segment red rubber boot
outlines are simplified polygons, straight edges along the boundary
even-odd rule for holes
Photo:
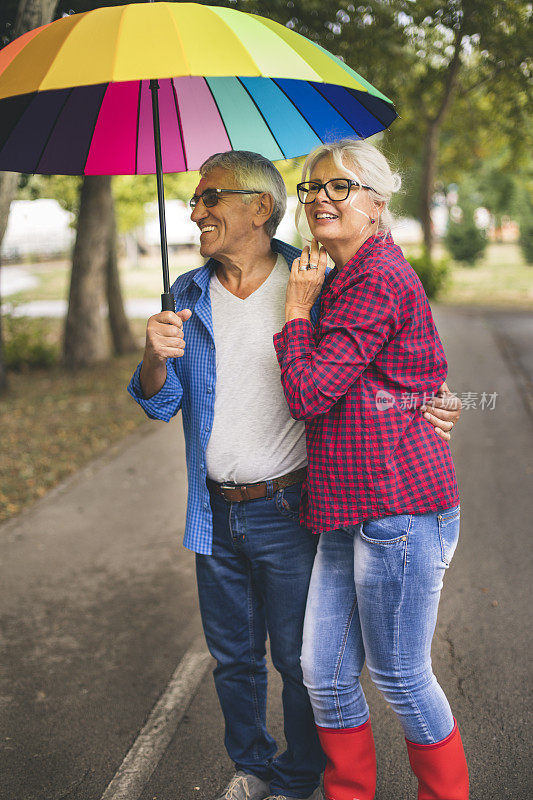
[[[370,720],[355,728],[339,729],[325,728],[316,726],[322,747],[327,757],[327,764],[324,774],[324,789],[327,800],[374,800],[376,786],[376,759],[373,735]]]
[[[451,733],[443,740],[434,744],[424,745],[413,743],[406,739],[409,758],[412,769],[419,781],[418,800],[468,800],[469,794],[469,784],[468,771],[463,747],[456,720]]]

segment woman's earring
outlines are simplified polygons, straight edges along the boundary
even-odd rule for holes
[[[373,218],[370,219],[371,224],[374,224],[376,220]]]

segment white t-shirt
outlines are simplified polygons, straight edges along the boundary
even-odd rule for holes
[[[214,271],[209,286],[216,351],[216,385],[214,421],[206,452],[207,476],[216,482],[252,483],[272,479],[307,465],[304,422],[292,419],[281,387],[280,370],[273,344],[273,335],[282,329],[285,321],[285,298],[289,272],[286,261],[280,253],[271,273],[261,286],[243,301],[224,288]]]

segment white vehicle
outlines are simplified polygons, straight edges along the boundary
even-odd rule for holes
[[[1,256],[3,261],[25,260],[32,257],[44,257],[68,253],[71,249],[75,236],[75,232],[71,225],[74,216],[62,208],[60,204],[54,199],[38,199],[36,200],[16,200],[11,203],[7,227],[1,247]]]
[[[199,246],[199,230],[196,224],[190,220],[190,210],[186,203],[177,199],[165,200],[165,209],[167,236],[169,248]],[[160,248],[160,233],[157,203],[151,203],[146,205],[147,218],[143,230],[142,240],[144,245],[150,248]]]

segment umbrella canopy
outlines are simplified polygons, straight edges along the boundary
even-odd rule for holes
[[[158,98],[161,138],[163,172],[195,171],[211,153],[235,149],[255,150],[273,161],[303,155],[322,142],[348,137],[365,138],[388,127],[397,116],[391,101],[345,64],[318,45],[272,20],[232,9],[188,3],[163,2],[103,8],[67,17],[26,33],[0,51],[0,170],[54,174],[148,174],[156,172],[150,79],[159,79]]]

